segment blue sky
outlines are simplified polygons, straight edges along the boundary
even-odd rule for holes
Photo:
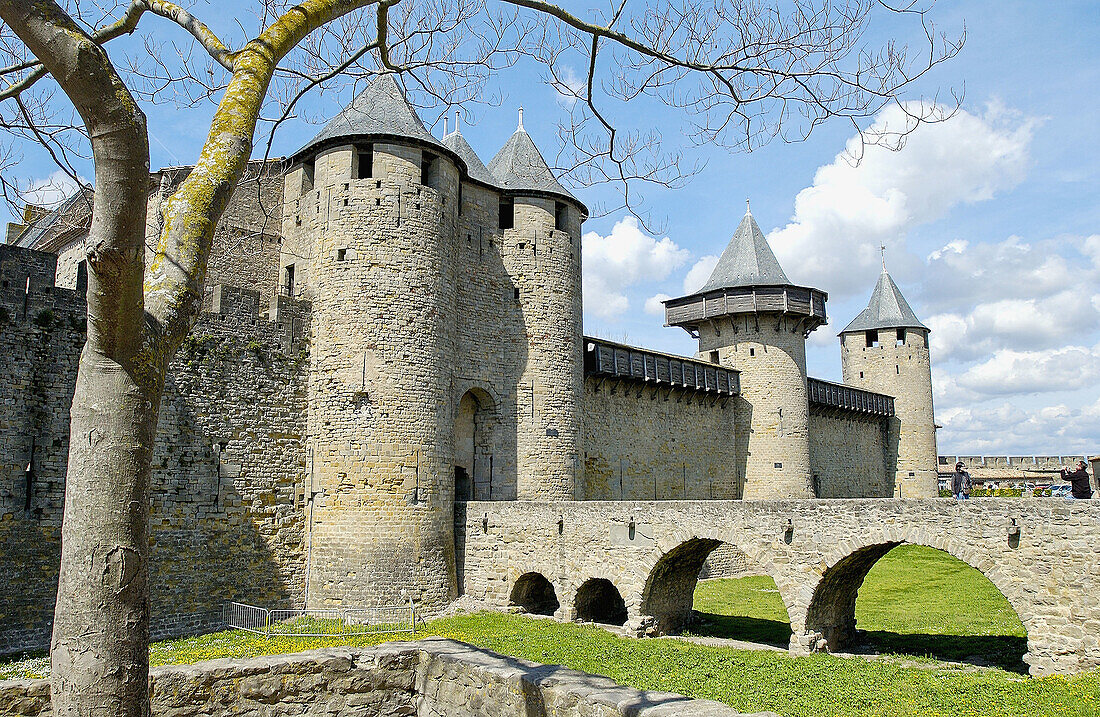
[[[830,322],[810,337],[808,357],[810,375],[835,380],[841,377],[836,333],[865,305],[879,271],[879,243],[886,243],[889,269],[920,318],[932,328],[933,373],[940,453],[1098,454],[1100,431],[1100,154],[1095,134],[1100,126],[1100,5],[1093,2],[984,2],[963,0],[938,4],[932,18],[950,34],[966,27],[967,41],[961,55],[924,79],[924,93],[953,88],[966,91],[961,112],[945,123],[919,128],[901,152],[872,151],[854,168],[840,156],[856,133],[849,123],[828,123],[803,144],[774,143],[747,155],[706,147],[694,154],[707,167],[682,189],[645,191],[651,221],[663,230],[654,237],[621,211],[585,223],[586,332],[689,355],[695,343],[680,329],[662,328],[656,298],[685,294],[700,285],[741,218],[746,197],[791,280],[828,291]],[[486,162],[515,129],[517,106],[525,106],[524,125],[551,162],[557,151],[556,125],[566,113],[561,95],[540,80],[539,68],[521,65],[493,76],[486,90],[501,106],[468,106],[463,133]],[[186,110],[173,106],[148,106],[153,166],[193,164],[210,119],[209,104]],[[676,111],[651,104],[629,110],[664,131],[666,143],[675,143],[684,119]],[[189,6],[224,32],[232,33],[232,8],[248,4],[198,1]],[[339,86],[304,105],[305,114],[324,119],[350,98],[352,88]],[[291,153],[318,129],[298,119],[277,134],[274,154]],[[24,180],[44,182],[54,170],[30,148],[18,170]],[[590,206],[615,200],[608,188],[579,188],[575,193]],[[186,41],[173,27],[154,19],[154,36]],[[901,30],[893,24],[873,27],[870,41]],[[876,122],[897,122],[887,111]]]

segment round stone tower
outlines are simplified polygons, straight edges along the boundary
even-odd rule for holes
[[[843,379],[846,384],[893,396],[895,412],[888,425],[886,442],[887,473],[894,475],[894,496],[906,498],[925,498],[938,496],[937,455],[928,338],[930,330],[919,321],[887,271],[884,262],[882,271],[867,307],[840,333]]]
[[[666,325],[682,327],[699,340],[698,357],[741,371],[741,396],[738,402],[737,434],[727,440],[738,440],[745,463],[737,471],[743,483],[743,499],[814,498],[813,475],[810,460],[805,340],[809,333],[826,321],[825,306],[827,295],[819,290],[791,285],[751,214],[748,210],[703,289],[691,295],[666,301]]]
[[[583,428],[582,424],[583,372],[581,256],[581,224],[588,213],[585,207],[558,182],[523,126],[523,109],[519,110],[519,127],[487,166],[502,191],[499,200],[499,225],[502,231],[502,258],[514,284],[515,298],[521,307],[526,335],[526,362],[516,388],[517,432],[517,498],[527,500],[573,500],[583,457]]]
[[[285,182],[281,290],[312,300],[308,433],[310,464],[307,468],[307,605],[311,607],[398,604],[413,597],[429,610],[445,605],[455,594],[452,455],[453,425],[449,396],[455,359],[455,284],[454,230],[464,161],[427,132],[392,75],[381,75],[294,157]]]

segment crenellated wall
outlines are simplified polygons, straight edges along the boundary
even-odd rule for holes
[[[235,599],[277,603],[300,602],[304,586],[302,498],[305,459],[300,440],[304,430],[308,305],[290,300],[262,301],[259,292],[218,286],[212,292],[213,313],[204,314],[169,367],[153,461],[151,518],[152,632],[156,636],[196,633],[221,624],[221,601]],[[0,457],[0,555],[0,654],[47,646],[56,587],[69,428],[69,410],[84,333],[84,299],[74,291],[36,283],[53,272],[54,255],[0,245],[0,304],[7,317],[0,325],[0,369],[7,379],[0,384]],[[30,295],[24,294],[28,274],[32,278]]]

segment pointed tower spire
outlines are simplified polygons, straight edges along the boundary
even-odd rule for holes
[[[505,189],[520,192],[530,192],[555,195],[577,202],[578,201],[567,189],[560,184],[524,127],[522,111],[520,107],[518,128],[488,165],[488,169],[497,180],[497,185]]]
[[[897,328],[912,328],[930,331],[927,327],[920,322],[883,264],[883,270],[873,291],[868,305],[841,333]]]
[[[883,273],[887,273],[885,258],[886,250],[886,246],[884,242],[880,246],[882,266]]]
[[[443,149],[444,145],[428,131],[414,109],[408,101],[403,90],[394,75],[387,73],[376,77],[308,143],[294,155],[300,157],[325,145],[347,142],[357,137],[395,137],[412,140]]]
[[[789,285],[790,282],[753,217],[747,203],[746,212],[743,218],[706,284],[699,290],[702,292],[719,289],[759,285]]]
[[[746,198],[746,214],[747,216],[751,216],[750,198]]]

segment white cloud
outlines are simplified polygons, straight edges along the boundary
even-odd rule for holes
[[[663,302],[671,298],[669,295],[659,293],[647,299],[644,308],[646,313],[658,317],[664,318],[665,314],[665,310]]]
[[[1009,401],[975,407],[963,406],[937,411],[937,420],[944,428],[940,431],[939,452],[943,454],[958,453],[996,455],[1043,455],[1096,454],[1096,437],[1100,432],[1100,398],[1081,407],[1070,407],[1062,403],[1028,408]]]
[[[54,208],[78,190],[78,185],[72,178],[59,169],[45,178],[33,180],[23,194],[23,198],[27,203],[43,207]],[[81,183],[88,184],[87,180],[80,176]]]
[[[688,261],[690,253],[667,237],[658,240],[642,232],[635,217],[627,216],[614,225],[609,235],[604,237],[594,232],[588,232],[583,237],[583,287],[585,308],[599,318],[610,319],[625,313],[631,306],[625,290],[642,282],[663,280]]]
[[[692,294],[696,292],[704,286],[712,273],[719,259],[718,255],[706,255],[698,260],[690,269],[684,279],[683,284],[684,295]]]
[[[905,235],[911,228],[940,218],[958,204],[980,202],[1017,185],[1024,177],[1029,161],[1028,151],[1036,121],[1020,117],[1000,106],[990,106],[982,116],[963,111],[943,122],[916,127],[900,151],[869,145],[860,163],[853,165],[852,157],[860,150],[860,137],[853,137],[832,163],[818,168],[812,185],[799,192],[792,221],[769,235],[769,240],[786,272],[795,282],[824,287],[837,297],[866,291],[878,270],[880,244],[884,242],[891,248],[892,267],[903,275],[918,262],[915,256],[904,254]],[[869,131],[875,132],[903,127],[909,121],[900,108],[892,105],[880,112]]]
[[[1025,351],[1006,349],[995,352],[992,357],[957,374],[933,375],[937,404],[949,408],[1001,396],[1076,390],[1088,388],[1100,382],[1100,345],[1094,347],[1068,346],[1050,351]]]
[[[586,80],[577,74],[575,70],[568,65],[558,69],[556,78],[551,80],[551,85],[557,93],[557,103],[565,109],[572,109],[578,100],[583,97],[586,90]]]
[[[1094,238],[1061,238],[1028,244],[1015,236],[999,243],[973,244],[963,241],[952,242],[930,254],[927,275],[920,289],[926,305],[944,310],[927,318],[926,323],[933,331],[930,344],[935,361],[976,359],[1002,349],[1024,347],[1033,350],[1091,341],[1100,326],[1100,294],[1094,288],[1100,275],[1100,245],[1093,258]],[[1066,256],[1075,248],[1084,260]]]

